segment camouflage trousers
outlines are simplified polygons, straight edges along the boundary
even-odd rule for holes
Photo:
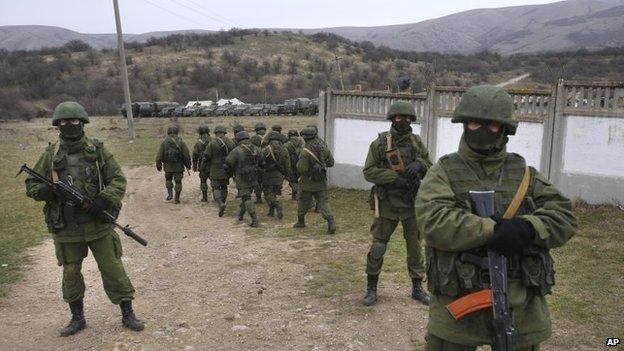
[[[475,351],[478,346],[471,346],[456,344],[439,338],[432,334],[427,334],[426,338],[426,351]],[[514,348],[513,351],[540,351],[540,345],[531,345],[533,346],[518,348]],[[492,351],[496,351],[495,349]]]
[[[397,220],[380,217],[375,219],[371,227],[371,231],[373,242],[367,256],[367,260],[366,273],[370,275],[378,275],[381,271],[384,256],[387,244],[398,225],[399,220]],[[406,260],[409,276],[414,279],[422,279],[424,276],[424,259],[421,247],[421,238],[418,230],[415,215],[401,221],[403,229],[403,234],[406,244],[407,257]]]
[[[313,199],[315,200],[318,208],[324,219],[326,219],[332,215],[332,213],[329,204],[329,194],[327,190],[313,192],[309,191],[304,191],[300,190],[298,194],[298,216],[305,216],[307,213],[314,205]]]
[[[288,183],[291,189],[291,197],[293,200],[297,200],[298,196],[298,182],[294,181]]]
[[[280,185],[263,185],[263,190],[266,202],[270,205],[275,205],[279,204],[279,201],[278,196],[282,194],[282,186]]]
[[[209,173],[207,172],[200,171],[199,173],[200,185],[200,190],[202,191],[206,191],[208,190],[208,186],[207,182],[209,177]]]
[[[113,229],[109,229],[111,233],[93,241],[86,242],[64,243],[55,242],[55,251],[58,262],[63,268],[62,292],[64,300],[69,303],[83,298],[85,291],[84,279],[81,271],[83,259],[86,258],[90,249],[97,263],[102,279],[104,289],[108,297],[113,304],[118,304],[123,301],[133,300],[135,291],[126,273],[121,259],[122,253],[122,246],[118,235]]]
[[[165,184],[167,189],[172,189],[173,187],[176,192],[180,192],[182,189],[182,181],[184,173],[182,172],[165,172]],[[175,183],[175,188],[174,185],[174,181]]]
[[[228,193],[228,191],[229,179],[217,179],[219,180],[214,179],[216,180],[211,180],[211,185],[213,194],[213,198],[215,202],[221,203],[225,203],[227,199]]]
[[[239,193],[238,197],[241,197],[240,210],[243,213],[247,212],[250,216],[254,216],[256,213],[254,202],[251,199],[251,189],[243,194],[242,195],[239,188]]]

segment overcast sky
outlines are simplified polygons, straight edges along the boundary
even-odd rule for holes
[[[551,3],[556,1],[542,0],[349,0],[263,0],[259,1],[247,0],[206,1],[200,0],[119,0],[123,31],[127,33],[139,33],[186,29],[207,29],[211,30],[228,29],[232,27],[247,28],[316,28],[340,26],[375,26],[417,22],[471,9]],[[0,25],[48,25],[61,27],[85,33],[111,33],[115,31],[113,0],[0,0]]]

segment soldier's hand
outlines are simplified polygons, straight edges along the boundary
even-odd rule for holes
[[[494,220],[498,222],[495,226],[493,235],[488,242],[488,248],[498,253],[508,257],[519,253],[532,242],[536,235],[535,229],[533,227],[529,222],[520,218],[504,219],[495,216]]]
[[[420,174],[423,168],[421,163],[417,160],[415,160],[407,165],[405,169],[405,171],[411,178],[418,179],[420,178]]]
[[[406,189],[406,191],[409,187],[409,183],[408,181],[403,174],[399,173],[392,184],[395,188],[400,189]]]
[[[47,184],[43,184],[40,188],[38,192],[38,196],[41,200],[46,201],[52,201],[56,199],[56,195],[53,190],[52,186],[51,186]]]
[[[87,213],[92,216],[97,217],[102,217],[102,213],[108,206],[108,201],[103,198],[99,196],[97,196],[91,203],[91,204],[87,210]]]
[[[160,172],[162,171],[162,163],[157,163],[156,166],[157,171]]]

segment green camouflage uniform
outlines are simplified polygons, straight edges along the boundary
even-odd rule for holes
[[[165,185],[169,192],[173,188],[178,195],[182,190],[182,181],[185,169],[191,169],[191,159],[188,147],[184,141],[176,135],[170,134],[165,139],[160,145],[159,149],[156,156],[156,165],[163,165],[163,169],[165,173]]]
[[[239,215],[239,219],[242,220],[242,216],[245,212],[249,213],[254,221],[256,217],[255,207],[251,199],[252,189],[257,186],[258,180],[257,175],[261,160],[260,150],[250,142],[248,135],[246,139],[239,138],[240,133],[248,134],[245,132],[240,132],[237,134],[238,146],[230,152],[226,159],[228,167],[234,175],[236,186],[238,192],[237,197],[241,198]]]
[[[114,230],[113,225],[91,216],[80,208],[76,209],[74,223],[68,223],[63,214],[61,201],[46,201],[44,213],[47,226],[53,237],[58,264],[63,267],[63,299],[69,303],[80,300],[84,297],[85,289],[84,279],[81,273],[82,262],[90,249],[98,265],[103,282],[104,290],[112,303],[119,304],[123,301],[131,301],[134,297],[134,289],[126,273],[121,259],[122,247],[119,236]],[[48,178],[52,178],[52,172],[58,173],[58,179],[72,183],[75,188],[92,198],[99,196],[106,200],[112,213],[119,213],[126,186],[126,180],[120,167],[114,159],[112,154],[98,141],[84,137],[76,141],[66,141],[61,137],[59,145],[51,144],[36,163],[34,170]],[[44,184],[29,177],[26,181],[27,196],[41,202],[40,192]]]
[[[409,193],[406,189],[395,187],[394,182],[399,173],[391,169],[385,153],[387,149],[387,132],[383,132],[371,143],[363,171],[364,176],[367,181],[375,184],[371,195],[371,208],[375,206],[374,195],[378,200],[378,217],[374,219],[371,229],[373,241],[367,257],[366,273],[372,275],[378,275],[381,270],[387,243],[400,221],[407,247],[407,266],[409,274],[412,279],[422,279],[424,275],[424,263],[421,246],[421,238],[418,229],[414,209],[414,199],[415,193]],[[397,148],[401,154],[405,164],[417,161],[422,165],[423,176],[431,165],[427,149],[421,141],[419,136],[411,133],[400,133],[391,128],[392,149]]]
[[[198,171],[200,180],[200,189],[204,196],[208,189],[207,179],[208,180],[210,171],[209,164],[203,161],[203,155],[205,150],[211,139],[210,135],[206,132],[207,133],[201,133],[200,136],[195,144],[192,155],[192,167],[193,171]]]
[[[305,145],[300,153],[296,167],[299,175],[298,216],[303,217],[314,206],[313,199],[317,202],[320,211],[322,215],[326,220],[333,217],[329,204],[328,188],[326,175],[318,177],[312,178],[313,168],[315,164],[320,165],[319,169],[323,169],[326,173],[326,168],[334,166],[334,159],[332,153],[322,140],[317,137],[305,141]]]
[[[215,129],[215,138],[209,143],[204,152],[204,162],[208,168],[214,200],[220,204],[226,202],[228,193],[228,188],[230,176],[223,167],[227,156],[236,146],[234,142],[225,136],[225,131],[217,133],[217,129]]]
[[[284,177],[289,178],[289,172],[291,167],[289,154],[287,150],[282,144],[278,133],[272,131],[269,135],[269,144],[262,149],[263,166],[262,181],[265,198],[269,206],[269,216],[273,216],[273,210],[277,210],[278,217],[282,218],[282,207],[278,197],[282,192]]]
[[[454,115],[453,122],[484,121],[501,123],[505,128],[500,146],[486,153],[475,149],[468,145],[466,127],[457,153],[444,156],[429,170],[422,183],[416,201],[416,214],[419,219],[418,225],[425,238],[428,286],[432,295],[428,325],[427,350],[474,350],[478,345],[491,344],[493,339],[492,310],[488,308],[471,313],[456,322],[445,306],[458,298],[481,289],[489,283],[489,275],[479,267],[459,260],[459,256],[463,251],[484,257],[493,238],[500,237],[494,220],[474,215],[468,192],[472,190],[495,190],[495,209],[498,214],[504,213],[517,190],[525,172],[526,162],[520,155],[505,152],[506,136],[515,134],[517,122],[512,120],[513,100],[502,89],[484,86],[469,89],[464,95]],[[551,335],[551,322],[545,295],[549,294],[554,283],[554,263],[549,250],[562,246],[576,233],[576,221],[569,199],[565,197],[538,171],[530,167],[530,181],[528,190],[514,219],[528,224],[534,232],[533,239],[520,252],[508,255],[508,297],[515,330],[512,339],[514,350],[539,350],[539,345]]]
[[[298,175],[296,167],[298,161],[299,155],[303,146],[303,141],[300,137],[296,136],[291,136],[284,146],[288,152],[290,159],[290,177],[288,178],[289,184],[291,188],[292,194],[292,198],[294,201],[297,197],[298,189]]]
[[[266,135],[266,126],[262,123],[256,123],[255,128],[256,135],[251,136],[250,140],[256,147],[261,148],[264,146],[263,141]],[[253,191],[256,195],[256,203],[261,203],[262,192],[263,186],[262,181],[263,177],[262,172],[264,171],[260,168],[258,175],[258,187],[254,188]]]

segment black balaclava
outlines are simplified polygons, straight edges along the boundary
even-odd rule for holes
[[[60,125],[58,126],[61,136],[69,140],[76,140],[81,138],[84,134],[84,125],[82,121],[75,125],[68,121],[65,125]]]
[[[470,130],[465,122],[464,127],[464,137],[466,142],[471,149],[479,154],[490,155],[500,152],[505,146],[508,140],[508,139],[503,126],[498,133],[493,132],[486,126],[488,125],[482,123],[481,127],[475,130]]]
[[[408,133],[412,131],[410,124],[411,124],[411,120],[409,119],[405,119],[407,120],[396,121],[392,120],[392,128],[396,130],[398,133],[403,134]]]

